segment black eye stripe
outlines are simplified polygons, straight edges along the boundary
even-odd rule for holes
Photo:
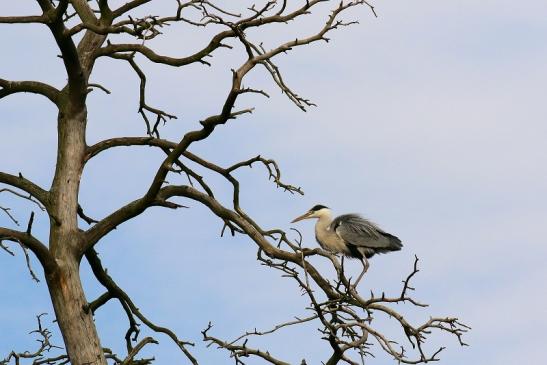
[[[324,208],[328,209],[329,208],[323,205],[317,204],[319,205],[316,205],[309,210],[312,211],[317,211],[321,209],[325,209]]]

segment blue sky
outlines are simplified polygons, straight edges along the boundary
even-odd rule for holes
[[[260,167],[241,172],[244,206],[263,226],[290,228],[289,220],[318,202],[332,207],[335,213],[360,212],[401,238],[405,246],[402,252],[375,258],[361,290],[397,291],[401,279],[409,273],[415,253],[421,260],[421,271],[415,281],[417,298],[431,305],[425,311],[408,311],[412,319],[425,320],[430,315],[455,315],[474,328],[465,339],[472,345],[462,350],[453,338],[438,336],[431,340],[447,344],[441,365],[540,363],[540,351],[547,341],[546,245],[547,209],[547,134],[545,93],[547,84],[546,3],[539,1],[419,1],[385,1],[375,4],[380,18],[373,18],[364,7],[351,13],[361,24],[332,34],[332,42],[298,50],[277,59],[286,79],[293,88],[319,105],[303,114],[282,95],[263,72],[253,72],[246,84],[269,90],[273,98],[245,97],[237,104],[242,107],[256,106],[255,112],[218,129],[208,141],[194,145],[192,150],[224,165],[259,154],[278,160],[286,181],[304,187],[305,197],[290,196],[276,189]],[[223,351],[202,346],[199,332],[211,319],[216,334],[230,339],[254,327],[262,329],[305,313],[305,304],[293,283],[256,263],[254,244],[244,237],[218,238],[221,224],[199,205],[189,202],[190,209],[175,212],[154,209],[115,231],[97,246],[110,273],[154,322],[172,327],[181,337],[196,342],[195,354],[206,364],[231,362]],[[174,138],[197,125],[199,120],[217,111],[230,83],[229,69],[241,61],[241,56],[224,51],[216,53],[211,68],[195,65],[178,70],[140,62],[149,74],[149,102],[180,116],[165,127],[163,135]],[[50,183],[55,155],[55,110],[40,98],[26,95],[7,98],[0,103],[2,130],[0,170],[21,173],[47,188]],[[142,193],[163,155],[144,148],[111,151],[91,162],[83,176],[81,202],[90,216],[101,217]],[[14,258],[2,252],[0,256],[2,299],[0,303],[0,357],[14,349],[24,349],[35,342],[27,333],[34,328],[34,314],[52,311],[45,285],[31,282],[20,253]],[[112,96],[93,91],[89,100],[89,143],[112,136],[144,134],[144,126],[136,112],[137,80],[124,64],[100,61],[93,79],[112,90]],[[64,75],[48,32],[38,26],[1,27],[4,51],[0,60],[1,78],[36,79],[62,86]],[[313,325],[272,336],[271,351],[294,364],[305,356],[312,365],[325,358],[325,345],[316,338]],[[110,303],[96,318],[104,345],[122,350],[126,324],[119,307]],[[203,43],[206,36],[175,27],[152,46],[179,56]],[[313,32],[313,23],[309,19],[298,25],[249,36],[271,45],[275,40]],[[166,337],[153,350],[160,365],[183,359]],[[0,204],[11,206],[23,222],[33,207],[0,194]],[[31,1],[2,5],[2,14],[15,14],[35,7]],[[92,282],[86,264],[82,267],[90,300],[102,292]],[[312,223],[301,223],[306,246],[315,247]],[[35,231],[44,238],[47,234],[45,216],[38,216]],[[220,180],[213,180],[221,193],[230,191]],[[13,225],[0,214],[0,225]],[[368,364],[388,362],[382,356]]]

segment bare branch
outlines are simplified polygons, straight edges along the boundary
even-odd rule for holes
[[[87,83],[86,78],[87,74],[84,70],[76,47],[70,36],[66,34],[66,29],[63,21],[62,16],[66,11],[69,1],[67,0],[60,0],[57,8],[54,8],[52,4],[49,0],[37,0],[44,14],[48,16],[48,26],[60,50],[67,74],[68,78],[68,93],[71,101],[74,106],[82,107],[82,105],[85,101],[85,96],[87,92]]]
[[[251,167],[255,163],[261,163],[267,170],[269,175],[269,179],[273,180],[277,186],[291,193],[296,193],[303,195],[301,188],[286,184],[281,181],[281,171],[276,161],[264,158],[260,155],[250,159],[235,164],[227,168],[222,168],[211,163],[188,151],[184,151],[182,155],[192,161],[206,168],[225,175],[229,175],[236,170],[242,167]],[[162,139],[150,137],[119,137],[102,141],[88,148],[85,159],[86,162],[98,154],[108,149],[117,147],[128,146],[146,146],[159,147],[165,150],[173,150],[178,144]]]
[[[90,6],[87,0],[70,0],[70,2],[77,14],[80,19],[84,22],[96,22],[97,18],[94,13],[93,9]],[[104,2],[103,0],[102,8],[104,9]]]
[[[185,355],[193,365],[198,365],[197,361],[186,348],[187,345],[192,345],[191,343],[180,340],[175,334],[174,332],[167,328],[158,326],[153,323],[145,317],[135,305],[131,299],[114,281],[106,272],[102,265],[97,253],[93,249],[89,249],[85,254],[94,274],[99,282],[106,288],[112,297],[119,299],[122,305],[127,305],[131,313],[141,320],[147,327],[156,332],[165,334],[170,337],[173,341]]]
[[[41,82],[35,81],[11,81],[3,79],[0,79],[0,99],[9,95],[22,92],[27,93],[31,93],[41,95],[47,98],[55,104],[57,104],[59,99],[60,91],[53,87],[47,84]]]
[[[98,223],[98,221],[94,219],[87,216],[80,205],[78,205],[77,213],[79,217],[85,221],[88,225],[90,225],[94,223]]]
[[[60,347],[53,345],[51,341],[52,334],[48,329],[43,327],[41,320],[45,313],[36,316],[39,328],[29,333],[38,335],[38,339],[35,340],[39,343],[39,347],[33,352],[29,351],[19,352],[12,351],[4,360],[0,360],[0,365],[8,365],[13,360],[16,365],[20,364],[21,359],[34,359],[33,365],[47,364],[42,361],[46,354],[55,349],[59,349]],[[63,355],[54,359],[60,360],[66,359],[66,355]],[[48,364],[53,364],[53,359],[47,359],[51,361]]]
[[[255,355],[272,364],[279,365],[289,365],[289,363],[280,360],[272,356],[269,352],[251,348],[247,347],[245,342],[243,345],[237,345],[228,343],[217,338],[209,335],[208,333],[212,327],[212,323],[209,323],[208,327],[202,331],[203,340],[211,344],[215,344],[219,346],[219,348],[223,348],[231,352],[232,358],[233,356],[237,364],[244,364],[238,359],[241,357],[247,357],[251,355]]]
[[[25,256],[25,260],[26,262],[27,268],[30,274],[32,279],[36,282],[40,282],[40,281],[36,275],[33,270],[30,262],[30,258],[27,251],[27,248],[23,243],[19,242],[21,248]]]
[[[20,174],[16,176],[2,172],[0,172],[0,183],[6,184],[21,190],[30,195],[26,196],[11,189],[7,188],[2,188],[0,192],[8,192],[17,196],[28,200],[38,205],[38,207],[42,210],[46,209],[51,214],[49,210],[50,205],[49,198],[49,192],[43,189],[29,180],[25,178]]]
[[[134,364],[133,360],[136,355],[148,344],[152,343],[154,344],[158,344],[158,342],[152,338],[150,337],[146,337],[137,344],[131,351],[128,355],[120,364],[121,365],[129,365]]]
[[[5,192],[7,192],[19,197],[30,201],[37,205],[40,210],[44,211],[46,210],[45,208],[40,202],[33,198],[33,197],[30,193],[28,196],[20,193],[11,189],[7,188],[2,188],[1,190],[0,188],[0,193]]]
[[[308,317],[302,318],[295,317],[295,319],[291,321],[285,322],[274,326],[272,329],[264,331],[258,331],[255,329],[252,331],[248,331],[234,340],[228,344],[234,344],[250,336],[264,336],[275,332],[282,328],[301,324],[317,319],[319,315],[313,315]]]
[[[11,209],[9,208],[0,206],[0,208],[10,219],[13,222],[18,226],[19,226],[19,222],[17,220],[11,213]]]
[[[39,15],[35,16],[8,16],[0,17],[0,24],[25,24],[40,23],[45,24],[48,20],[47,16],[42,15]]]
[[[99,84],[93,83],[88,83],[88,87],[89,87],[91,91],[91,88],[97,88],[101,90],[107,94],[111,94],[111,92],[103,86]]]
[[[309,262],[302,258],[312,252],[299,249],[299,245],[290,244],[297,250],[294,254],[273,247],[263,236],[271,234],[261,230],[251,221],[246,217],[226,209],[213,199],[189,187],[175,186],[167,186],[161,189],[161,195],[170,196],[183,196],[199,201],[210,208],[219,217],[233,222],[255,241],[259,247],[259,258],[266,264],[282,271],[292,278],[296,280],[312,302],[312,307],[325,327],[325,333],[332,343],[334,352],[333,359],[343,359],[345,352],[351,349],[355,349],[361,354],[367,353],[365,348],[367,335],[371,334],[376,338],[383,349],[404,363],[419,363],[433,361],[438,352],[430,356],[426,356],[422,348],[422,344],[426,334],[433,328],[456,335],[459,339],[469,328],[452,318],[437,318],[417,327],[411,325],[401,314],[381,303],[387,304],[398,301],[410,300],[405,291],[403,298],[389,299],[384,295],[380,298],[375,298],[368,301],[360,297],[356,290],[340,272],[342,278],[340,282],[346,286],[346,291],[339,291],[340,283],[333,286],[324,279]],[[417,347],[421,357],[416,360],[408,359],[403,351],[396,350],[388,339],[369,325],[374,311],[384,313],[398,321],[412,345]],[[308,274],[314,280],[328,300],[323,303],[318,302],[307,278]],[[301,279],[297,271],[289,266],[288,263],[294,263],[305,271],[305,279]],[[369,313],[369,317],[361,318],[353,308],[354,307]],[[272,259],[262,259],[260,254],[263,250]],[[334,323],[326,319],[327,314],[333,315]],[[286,236],[281,236],[281,241],[286,242]],[[407,286],[410,279],[405,281]],[[349,341],[343,339],[347,336]],[[411,273],[409,277],[415,275]]]
[[[117,9],[112,12],[113,17],[115,18],[120,16],[132,10],[133,9],[151,1],[152,0],[132,0],[121,6]]]
[[[164,64],[177,67],[183,66],[198,62],[206,65],[210,65],[204,58],[220,47],[225,47],[221,41],[231,36],[232,32],[228,31],[224,31],[213,37],[209,44],[201,50],[196,53],[189,56],[179,58],[160,55],[156,53],[151,49],[141,44],[110,44],[100,49],[96,53],[96,57],[117,55],[129,53],[140,53],[152,62]]]
[[[166,198],[177,196],[186,197],[200,202],[209,208],[213,213],[219,217],[233,222],[245,232],[268,256],[274,257],[294,263],[301,264],[301,258],[299,253],[292,253],[276,248],[269,243],[265,236],[265,232],[257,229],[256,223],[252,222],[249,218],[244,218],[237,213],[222,206],[219,202],[191,187],[187,186],[167,186],[162,188],[159,196]],[[339,296],[333,288],[329,284],[310,263],[306,263],[308,273],[313,279],[323,290],[329,298],[338,298]]]
[[[46,271],[52,272],[56,269],[56,264],[48,249],[44,244],[34,237],[26,232],[22,232],[13,230],[6,228],[0,227],[0,241],[4,240],[9,241],[17,242],[23,245],[31,250],[35,254]]]
[[[149,106],[146,102],[146,76],[134,60],[134,54],[130,55],[116,55],[112,58],[125,59],[131,66],[140,79],[139,107],[138,111],[141,115],[146,124],[147,130],[147,134],[150,136],[155,136],[159,138],[159,132],[158,127],[161,122],[166,123],[167,119],[177,119],[177,117],[159,109]],[[146,113],[147,112],[151,113],[157,117],[153,125],[150,121]]]

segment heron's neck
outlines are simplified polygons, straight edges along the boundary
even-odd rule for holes
[[[330,212],[325,212],[319,216],[318,220],[316,223],[316,230],[328,230],[330,225],[332,222],[332,218]]]
[[[331,232],[330,227],[332,220],[330,213],[324,213],[319,216],[315,226],[315,233],[316,239],[322,248],[328,250],[332,248],[330,243],[332,242],[333,232]]]

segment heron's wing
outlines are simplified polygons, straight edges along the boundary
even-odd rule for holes
[[[331,224],[331,229],[342,239],[348,243],[360,247],[371,248],[380,251],[385,251],[398,250],[402,247],[401,242],[398,238],[382,230],[373,223],[356,214],[346,214],[335,218]]]

